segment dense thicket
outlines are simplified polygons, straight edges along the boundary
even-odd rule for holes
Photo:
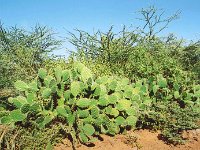
[[[1,23],[0,28],[0,71],[1,75],[0,82],[0,88],[10,87],[12,86],[14,81],[18,79],[23,79],[27,80],[32,78],[37,74],[38,68],[44,66],[45,60],[50,58],[48,58],[51,52],[56,49],[60,43],[59,41],[55,39],[53,32],[50,31],[47,27],[43,27],[38,25],[34,27],[31,31],[28,31],[22,28],[13,27],[9,28],[5,28]]]

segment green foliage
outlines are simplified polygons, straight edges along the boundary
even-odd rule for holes
[[[38,25],[32,28],[32,31],[27,31],[23,28],[15,27],[5,28],[0,22],[0,75],[1,73],[0,82],[0,89],[6,88],[11,88],[16,80],[20,80],[29,81],[33,79],[37,75],[38,69],[45,66],[47,61],[50,57],[49,53],[53,51],[54,49],[60,45],[60,41],[56,40],[52,32],[47,27],[43,27]],[[40,69],[39,74],[41,77],[45,75],[45,71]]]
[[[91,100],[86,98],[81,98],[83,99],[79,99],[77,102],[77,106],[81,108],[88,108],[91,104]]]
[[[89,136],[93,135],[95,131],[94,127],[90,124],[85,124],[82,129],[83,129],[83,132],[88,136]]]
[[[155,41],[155,45],[151,46],[151,52],[149,47],[144,46],[147,45],[147,41],[137,33],[133,31],[129,31],[124,27],[122,31],[117,34],[113,33],[113,27],[106,33],[98,32],[92,35],[83,31],[77,30],[81,38],[77,37],[72,33],[72,39],[70,40],[73,45],[77,47],[77,53],[75,54],[76,58],[86,61],[95,72],[100,73],[102,67],[104,70],[102,71],[115,74],[129,76],[127,77],[132,78],[134,73],[134,77],[147,77],[147,75],[152,75],[152,73],[156,74],[156,73],[160,72],[165,69],[160,67],[164,66],[163,67],[173,59],[168,60],[169,55],[167,58],[168,52],[160,50],[161,54],[157,53],[153,53],[152,49],[156,48],[157,44],[162,45],[158,48],[163,49],[164,47],[164,42],[160,41]],[[166,57],[163,61],[164,57]],[[96,66],[98,69],[97,71]]]
[[[25,91],[29,88],[27,84],[24,82],[19,80],[15,82],[15,86],[17,90],[21,91]]]
[[[63,137],[63,136],[61,133],[61,127],[58,125],[54,125],[49,128],[38,129],[30,127],[21,127],[11,128],[7,126],[1,126],[0,130],[0,134],[2,137],[2,141],[0,141],[0,149],[5,149],[9,150],[14,149],[26,150],[30,150],[34,149],[41,150],[49,148],[51,148],[56,144],[60,142]]]
[[[91,71],[82,64],[77,61],[71,69],[63,70],[59,67],[56,68],[52,76],[48,75],[44,69],[39,69],[38,76],[31,84],[27,84],[21,81],[17,81],[15,85],[17,89],[21,91],[21,96],[11,98],[7,101],[15,106],[14,110],[9,112],[7,116],[1,118],[1,124],[31,124],[40,129],[47,127],[53,123],[53,120],[57,121],[61,120],[70,128],[70,132],[66,134],[70,134],[76,142],[78,138],[82,142],[90,142],[95,140],[94,136],[103,133],[114,135],[120,132],[120,129],[126,130],[126,126],[135,127],[137,120],[139,108],[135,106],[133,97],[134,86],[139,86],[136,84],[131,84],[127,78],[120,79],[120,78],[109,76],[94,78]],[[138,94],[142,96],[142,87]],[[125,94],[128,88],[129,95]],[[140,106],[140,103],[136,104]],[[132,115],[131,112],[135,112]]]
[[[181,60],[183,63],[183,67],[187,70],[191,71],[195,73],[200,77],[200,41],[195,42],[197,43],[190,43],[189,46],[185,47],[183,51],[183,53],[181,53]]]
[[[183,109],[178,102],[164,101],[166,102],[158,102],[153,104],[151,108],[148,109],[145,113],[141,113],[141,115],[139,118],[139,122],[137,123],[137,127],[141,127],[142,124],[142,128],[148,128],[156,130],[161,130],[161,134],[163,138],[166,143],[171,143],[175,145],[178,144],[182,144],[185,142],[182,136],[183,131],[185,130],[189,130],[199,128],[198,123],[198,122],[200,118],[200,105],[198,104],[186,105]]]
[[[74,97],[76,97],[81,91],[80,83],[77,81],[73,81],[71,84],[71,92]]]
[[[47,73],[45,69],[41,68],[38,70],[38,76],[42,79],[44,79],[46,77]]]
[[[172,142],[175,142],[178,137],[179,132],[185,129],[194,128],[195,119],[188,121],[188,123],[183,120],[177,120],[177,124],[173,124],[173,120],[184,115],[191,118],[189,113],[187,113],[186,108],[192,107],[198,110],[200,102],[199,97],[199,93],[200,89],[199,85],[193,85],[192,89],[189,92],[187,89],[181,90],[178,83],[174,82],[172,88],[170,85],[168,80],[160,74],[150,80],[145,79],[145,78],[132,83],[126,78],[122,78],[110,76],[105,76],[94,78],[91,72],[82,64],[78,62],[70,69],[64,71],[59,67],[56,68],[53,76],[47,75],[43,76],[39,75],[35,80],[37,84],[32,83],[34,87],[21,81],[17,81],[17,83],[22,82],[22,87],[16,84],[16,87],[26,96],[20,96],[13,98],[9,98],[9,102],[13,104],[16,108],[15,110],[9,112],[7,116],[1,117],[1,124],[31,123],[39,129],[47,127],[53,123],[53,120],[58,121],[60,120],[68,126],[71,131],[66,134],[70,134],[73,138],[74,145],[77,140],[84,143],[95,140],[94,136],[101,133],[113,135],[125,130],[129,127],[134,128],[141,126],[148,126],[152,125],[152,129],[157,127],[163,131],[163,135]],[[175,108],[168,105],[175,102],[180,105]],[[171,135],[170,127],[173,128],[173,132],[177,132],[177,135]],[[84,75],[82,71],[86,70],[91,73]],[[163,106],[162,111],[158,109]],[[159,105],[160,101],[164,105]],[[191,115],[195,115],[192,111]]]
[[[19,109],[17,110],[15,110],[11,111],[9,116],[7,117],[11,117],[11,118],[14,122],[23,121],[26,117],[25,113],[24,115]]]
[[[52,92],[50,88],[45,88],[42,92],[42,96],[44,99],[48,99]]]

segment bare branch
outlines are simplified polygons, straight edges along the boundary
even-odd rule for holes
[[[135,18],[137,19],[144,22],[144,24],[140,32],[146,36],[150,39],[151,39],[157,35],[159,33],[168,27],[169,23],[170,23],[174,20],[178,18],[180,14],[180,11],[178,11],[174,14],[171,16],[164,18],[165,11],[161,10],[163,9],[158,9],[153,6],[151,6],[146,9],[143,9],[138,12],[143,16],[140,18]]]

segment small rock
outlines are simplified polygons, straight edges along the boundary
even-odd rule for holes
[[[139,150],[137,149],[139,148],[135,147],[131,150]]]
[[[68,147],[71,147],[72,145],[72,143],[67,139],[66,139],[61,142]]]
[[[194,137],[193,133],[189,132],[188,134],[188,138],[192,139]]]
[[[199,141],[198,137],[194,137],[192,138],[196,141]]]
[[[114,141],[110,140],[108,140],[111,145],[114,146]]]
[[[200,129],[196,129],[196,133],[199,134],[200,134]]]
[[[188,133],[185,131],[183,131],[182,136],[184,139],[188,139]]]

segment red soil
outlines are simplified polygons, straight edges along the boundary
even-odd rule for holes
[[[165,144],[162,140],[159,140],[159,132],[151,132],[147,130],[143,130],[133,131],[128,132],[127,135],[118,135],[114,137],[107,136],[105,135],[101,135],[102,139],[102,141],[98,141],[94,142],[94,145],[90,147],[83,145],[78,145],[75,150],[200,150],[200,129],[196,130],[194,130],[186,132],[183,133],[184,138],[188,139],[188,140],[185,145],[180,145],[176,146],[170,145]],[[63,142],[55,146],[54,150],[72,150],[72,148],[71,144],[68,139],[64,139]]]

